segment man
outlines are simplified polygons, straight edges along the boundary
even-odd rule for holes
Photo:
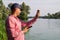
[[[28,30],[29,26],[31,26],[36,20],[39,16],[39,12],[40,13],[38,9],[36,15],[32,20],[31,20],[27,22],[24,22],[17,17],[21,12],[21,7],[18,3],[14,3],[11,7],[11,14],[7,17],[6,22],[6,29],[8,40],[25,40],[24,37],[24,32],[25,34]],[[23,30],[21,28],[23,27],[27,27]]]

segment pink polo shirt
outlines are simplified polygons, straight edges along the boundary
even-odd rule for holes
[[[14,15],[9,15],[11,16],[7,16],[9,17],[7,18],[5,24],[6,22],[6,28],[8,40],[26,40],[24,38],[24,34],[22,30],[21,29],[21,28],[26,26],[27,27],[31,26],[36,20],[38,18],[35,18],[27,22],[25,22],[16,17],[12,16]]]

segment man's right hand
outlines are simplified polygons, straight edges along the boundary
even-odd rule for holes
[[[40,15],[40,10],[37,10],[35,18],[36,17],[37,19]]]

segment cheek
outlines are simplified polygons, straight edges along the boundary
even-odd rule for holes
[[[19,10],[16,11],[19,15],[20,11]]]
[[[16,11],[18,16],[21,12],[20,9],[17,9]]]
[[[18,13],[18,16],[21,12],[20,10]]]
[[[21,13],[20,9],[19,11],[18,9],[18,13]]]

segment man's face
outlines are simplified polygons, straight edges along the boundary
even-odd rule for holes
[[[15,11],[17,16],[21,13],[21,9],[17,8],[15,8]]]

